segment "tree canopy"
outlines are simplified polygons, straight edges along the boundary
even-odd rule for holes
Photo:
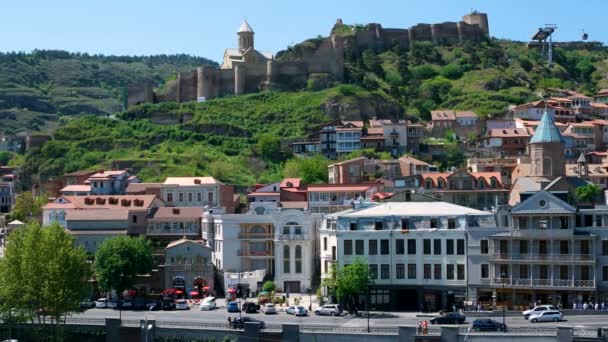
[[[42,207],[46,202],[47,197],[44,194],[36,198],[31,191],[26,191],[17,195],[14,207],[10,213],[10,217],[14,220],[27,221],[33,218],[40,216],[42,212]]]
[[[43,323],[50,317],[50,323],[56,326],[52,333],[59,337],[61,326],[61,318],[66,314],[80,311],[80,301],[90,293],[90,286],[88,282],[91,274],[91,268],[87,260],[87,255],[84,249],[75,246],[73,237],[66,233],[63,228],[56,224],[49,227],[42,228],[38,223],[32,222],[13,232],[8,237],[4,256],[0,261],[0,311],[3,317],[11,317],[20,321]]]
[[[576,196],[578,201],[583,202],[592,202],[600,195],[601,191],[600,187],[596,184],[587,184],[587,185],[580,187],[576,188]]]
[[[96,254],[95,261],[95,270],[100,287],[107,291],[114,289],[119,296],[126,290],[131,288],[136,282],[137,276],[149,273],[154,265],[150,242],[141,237],[137,238],[126,236],[118,236],[104,241],[99,248]]]

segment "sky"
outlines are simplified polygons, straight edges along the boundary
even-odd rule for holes
[[[407,28],[418,23],[438,23],[446,21],[458,21],[473,9],[488,14],[491,35],[495,37],[527,41],[537,29],[545,24],[555,24],[559,27],[554,36],[557,41],[580,40],[584,29],[590,40],[608,43],[608,31],[604,27],[608,10],[608,0],[535,0],[309,0],[297,1],[289,0],[223,1],[187,0],[0,0],[0,51],[30,51],[34,49],[58,49],[73,52],[99,53],[107,55],[141,55],[185,53],[220,61],[225,48],[237,46],[236,31],[245,18],[256,32],[255,41],[256,49],[274,53],[306,39],[320,35],[327,36],[336,20],[340,18],[347,24],[379,23],[386,28]]]

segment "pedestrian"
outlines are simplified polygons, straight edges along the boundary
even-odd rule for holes
[[[599,303],[596,302],[595,305],[595,310],[598,311],[599,311],[600,305],[599,307]]]
[[[601,311],[604,311],[605,309],[605,302],[602,302],[601,305]]]
[[[583,310],[587,310],[588,309],[588,305],[587,302],[584,302],[583,305]]]
[[[428,323],[425,319],[422,323],[423,335],[427,335],[428,333]]]
[[[417,334],[420,335],[422,334],[422,322],[419,320],[418,319],[417,326]]]
[[[477,310],[478,312],[482,311],[481,303],[478,303],[477,306]]]

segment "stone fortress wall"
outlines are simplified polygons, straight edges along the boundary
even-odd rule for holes
[[[245,59],[241,62],[233,64],[232,68],[226,69],[204,66],[190,72],[178,73],[177,79],[167,82],[162,92],[154,92],[151,83],[128,86],[128,106],[145,103],[172,101],[179,102],[195,101],[201,98],[208,99],[225,95],[237,95],[256,92],[267,89],[280,89],[297,85],[304,86],[311,75],[323,75],[329,79],[339,81],[343,79],[344,67],[344,53],[346,49],[359,53],[367,49],[381,50],[398,45],[406,51],[417,41],[428,41],[438,45],[459,43],[465,41],[480,41],[489,37],[489,29],[487,13],[473,12],[464,16],[460,22],[447,22],[436,24],[418,24],[407,29],[384,28],[379,24],[369,24],[362,28],[358,28],[350,35],[340,35],[335,32],[338,25],[343,25],[339,18],[329,37],[317,39],[314,44],[298,44],[298,58],[280,58],[282,52],[277,53],[278,59],[273,58],[262,62],[252,62]],[[253,37],[250,44],[253,48]]]

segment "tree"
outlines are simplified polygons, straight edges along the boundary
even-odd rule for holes
[[[31,191],[26,191],[17,195],[16,199],[15,204],[10,214],[11,219],[16,220],[27,221],[33,218],[40,216],[42,212],[42,207],[46,202],[47,196],[44,194],[35,199]]]
[[[283,176],[289,178],[301,178],[305,184],[311,184],[324,182],[328,181],[327,169],[329,162],[327,159],[319,155],[308,158],[296,158],[288,160],[285,164],[283,170]]]
[[[376,52],[370,49],[366,49],[362,54],[362,60],[364,65],[367,70],[374,73],[380,77],[384,77],[384,71],[382,67],[382,62],[376,53]]]
[[[4,255],[0,262],[0,311],[4,317],[12,317],[22,321],[27,321],[41,323],[50,323],[54,327],[51,333],[56,341],[61,339],[62,322],[61,318],[66,314],[80,311],[80,302],[89,292],[90,287],[88,282],[91,274],[91,268],[87,260],[87,255],[83,248],[75,246],[73,237],[65,232],[63,228],[56,224],[49,227],[42,228],[37,222],[31,222],[24,227],[11,233],[8,237]],[[50,322],[45,321],[50,317]]]
[[[275,291],[276,290],[276,286],[274,282],[270,281],[265,281],[267,282],[264,282],[262,289],[267,292],[271,293]]]
[[[267,133],[260,136],[257,144],[257,148],[260,154],[264,160],[273,161],[279,161],[283,159],[283,154],[281,150],[281,143],[280,138],[276,135]]]
[[[460,78],[463,74],[463,70],[462,69],[459,65],[455,64],[448,64],[441,69],[441,75],[449,79],[456,79]]]
[[[150,272],[154,264],[150,242],[141,237],[135,238],[127,236],[118,236],[104,241],[99,248],[96,254],[95,261],[95,270],[98,282],[101,288],[107,291],[114,289],[120,297],[125,290],[130,288],[135,284],[138,275],[146,274]]]
[[[600,187],[596,184],[591,183],[577,188],[576,189],[576,196],[578,201],[581,202],[592,202],[600,195],[601,191]]]
[[[357,257],[350,265],[338,270],[335,282],[335,292],[339,300],[344,299],[349,303],[355,304],[357,301],[357,296],[366,289],[370,282],[370,278],[368,266],[361,257]],[[350,309],[353,309],[352,304]]]

